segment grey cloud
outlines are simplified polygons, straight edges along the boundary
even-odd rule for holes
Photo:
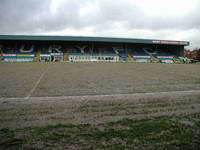
[[[0,21],[1,19],[0,26],[0,32],[3,33],[11,33],[29,30],[31,30],[30,26],[31,27],[34,23],[33,21],[30,25],[30,21],[35,15],[39,16],[38,15],[46,10],[46,5],[48,5],[47,1],[42,1],[42,3],[41,4],[39,0],[17,0],[19,1],[13,0],[1,0],[0,3]]]
[[[184,15],[185,14],[179,15],[173,15],[175,16],[170,15],[156,16],[158,15],[152,16],[151,16],[146,12],[135,5],[131,5],[129,0],[122,0],[116,1],[119,3],[113,3],[113,1],[108,2],[110,1],[103,0],[104,2],[101,0],[102,4],[101,2],[99,6],[101,9],[101,15],[99,16],[103,16],[103,20],[98,18],[101,21],[107,22],[124,21],[127,23],[127,28],[138,29],[151,29],[155,30],[166,29],[183,29],[200,28],[200,20],[197,18],[200,18],[199,8],[197,7],[189,13]],[[200,6],[200,2],[198,2],[197,6]],[[171,7],[175,7],[177,6],[173,6]]]
[[[112,36],[110,34],[115,26],[113,26],[117,23],[121,23],[124,25],[122,27],[125,32],[131,30],[154,30],[157,32],[168,29],[188,30],[195,29],[200,30],[200,15],[199,10],[200,2],[198,2],[197,6],[187,14],[160,16],[155,15],[150,15],[145,11],[139,7],[130,0],[119,0],[115,1],[111,0],[63,0],[55,12],[51,12],[50,6],[53,0],[0,0],[0,34],[25,34],[46,33],[54,31],[61,31],[67,29],[72,29],[80,31],[86,28],[90,28],[94,29],[94,35],[101,35],[101,32],[105,33],[108,32],[108,36]],[[94,9],[87,14],[86,15],[82,15],[81,9],[89,4],[94,5]]]
[[[60,30],[71,27],[77,28],[79,27],[80,28],[82,24],[81,18],[79,18],[78,10],[79,10],[81,6],[78,0],[70,1],[64,1],[64,2],[58,9],[54,14],[50,10],[51,0],[16,0],[1,0],[0,3],[0,20],[1,18],[0,27],[0,33],[2,34],[20,32],[33,32],[38,30],[41,31],[49,31]]]
[[[151,29],[156,30],[169,28],[180,28],[184,29],[191,28],[200,28],[200,22],[199,20],[200,16],[197,10],[193,10],[191,13],[184,16],[150,16],[142,10],[135,5],[131,4],[131,0],[119,0],[115,2],[107,0],[83,0],[72,0],[74,1],[67,0],[63,1],[55,13],[51,13],[50,8],[51,0],[1,0],[0,3],[0,33],[17,32],[26,32],[31,32],[39,30],[44,31],[51,31],[62,30],[68,28],[73,28],[78,29],[83,28],[88,26],[92,26],[98,29],[109,28],[113,28],[112,24],[116,22],[124,22],[126,26],[125,27],[129,29]],[[93,3],[97,1],[98,6],[98,10],[95,10],[86,16],[81,16],[79,12],[84,5],[88,3]]]

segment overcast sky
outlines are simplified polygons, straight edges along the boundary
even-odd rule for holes
[[[70,35],[93,36],[118,37],[143,38],[174,40],[182,40],[191,41],[191,46],[187,48],[193,48],[200,47],[200,0],[0,0],[0,34],[10,34],[43,35]]]

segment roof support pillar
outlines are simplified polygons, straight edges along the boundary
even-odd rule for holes
[[[92,50],[91,48],[92,52],[93,54],[94,48],[94,43],[92,41]]]

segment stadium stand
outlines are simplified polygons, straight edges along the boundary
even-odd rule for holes
[[[31,45],[22,45],[20,49],[18,50],[22,53],[33,53],[34,51],[34,45],[29,46]]]
[[[110,48],[107,48],[103,47],[105,48],[95,49],[93,52],[89,51],[85,51],[83,48],[82,52],[68,52],[69,56],[69,60],[73,62],[93,61],[97,61],[114,62],[119,61],[119,57],[115,52],[114,50]]]
[[[141,49],[134,49],[131,56],[133,57],[136,62],[150,62],[151,60],[151,59],[150,55],[143,50]]]
[[[159,60],[163,63],[173,63],[174,62],[174,58],[176,57],[174,54],[168,53],[161,51],[156,51],[158,52],[154,55],[159,59],[161,59]]]
[[[190,42],[180,41],[152,40],[142,39],[116,38],[92,37],[84,37],[62,36],[42,36],[8,35],[0,35],[1,54],[1,58],[5,61],[10,61],[15,62],[21,61],[25,62],[34,61],[71,61],[75,62],[80,61],[103,61],[107,62],[126,61],[149,62],[155,62],[172,63],[174,58],[178,58],[184,55],[184,46],[188,46]]]
[[[128,58],[128,54],[125,49],[121,48],[112,48],[114,49],[116,54],[120,57],[120,60],[126,61]]]
[[[151,62],[156,62],[169,63],[173,63],[174,61],[175,55],[171,53],[168,52],[168,53],[163,50],[156,50],[156,51],[152,49],[150,49],[144,48],[143,50],[149,55],[151,56]]]

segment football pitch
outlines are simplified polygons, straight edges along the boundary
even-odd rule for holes
[[[141,63],[40,63],[0,63],[0,149],[68,149],[73,150],[105,149],[113,150],[120,149],[199,149],[200,143],[200,64],[163,64]]]
[[[190,64],[186,65],[182,64],[157,64],[135,63],[0,63],[0,97],[4,98],[5,97],[11,98],[12,97],[50,97],[67,96],[90,95],[102,95],[125,94],[141,93],[160,92],[175,91],[196,90],[200,90],[200,65],[194,64]]]

